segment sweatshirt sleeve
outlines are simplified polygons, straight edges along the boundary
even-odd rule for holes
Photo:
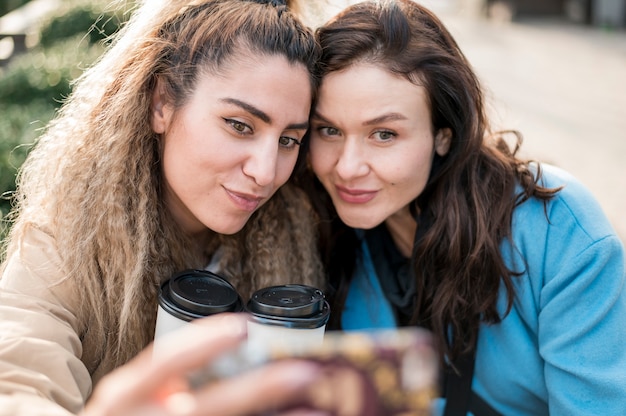
[[[473,390],[503,415],[626,415],[626,269],[623,245],[590,192],[570,176],[553,169],[547,170],[548,187],[567,185],[546,205],[535,199],[527,200],[516,209],[513,219],[513,237],[502,244],[503,254],[509,268],[521,274],[513,279],[515,297],[508,315],[505,290],[501,291],[499,310],[504,318],[499,324],[480,326]]]
[[[569,179],[568,184],[550,207],[550,222],[547,226],[543,270],[543,285],[538,291],[538,351],[545,361],[544,374],[550,415],[593,414],[626,414],[626,272],[624,247],[593,197],[581,184]]]
[[[539,349],[545,361],[545,380],[549,395],[550,414],[558,415],[575,414],[626,414],[626,299],[623,249],[616,237],[608,237],[590,245],[564,262],[559,262],[560,268],[556,270],[541,292],[541,310],[539,318]]]
[[[8,257],[0,282],[0,415],[71,415],[79,412],[91,390],[91,378],[87,369],[80,359],[82,352],[82,345],[78,333],[78,321],[72,312],[76,300],[66,283],[58,283],[62,273],[53,238],[39,230],[32,229],[17,250]]]

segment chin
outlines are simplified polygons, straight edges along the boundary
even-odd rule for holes
[[[382,220],[380,221],[373,220],[372,218],[364,218],[360,217],[358,218],[354,217],[350,217],[344,218],[340,216],[343,222],[350,227],[355,228],[368,230],[374,228],[383,222]]]
[[[207,227],[214,232],[219,234],[228,235],[232,235],[237,233],[242,230],[245,226],[248,220],[246,217],[246,220],[241,222],[237,222],[226,224],[223,223],[216,227]]]

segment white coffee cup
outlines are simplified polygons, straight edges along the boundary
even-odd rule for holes
[[[299,353],[318,346],[322,343],[326,324],[330,313],[330,308],[321,290],[305,285],[290,284],[260,289],[253,294],[247,305],[247,310],[250,314],[248,322],[248,344],[261,347],[295,353]]]
[[[192,320],[224,312],[239,312],[243,310],[243,304],[236,290],[228,281],[216,274],[205,270],[188,269],[175,275],[161,285],[158,300],[159,304],[154,338],[156,340],[169,333],[186,325]]]

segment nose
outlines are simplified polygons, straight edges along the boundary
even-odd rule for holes
[[[243,171],[245,175],[253,179],[258,186],[266,186],[270,184],[275,180],[277,171],[278,149],[278,139],[274,137],[263,137],[258,140],[250,147],[248,156],[243,165]]]
[[[347,180],[366,175],[369,171],[369,167],[366,153],[361,142],[356,138],[347,138],[344,142],[336,164],[336,172],[342,179]]]

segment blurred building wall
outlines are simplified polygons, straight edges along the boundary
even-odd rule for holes
[[[482,0],[483,9],[488,15],[500,18],[504,16],[513,19],[531,16],[561,16],[578,23],[588,24],[598,26],[616,28],[626,28],[626,0]]]

